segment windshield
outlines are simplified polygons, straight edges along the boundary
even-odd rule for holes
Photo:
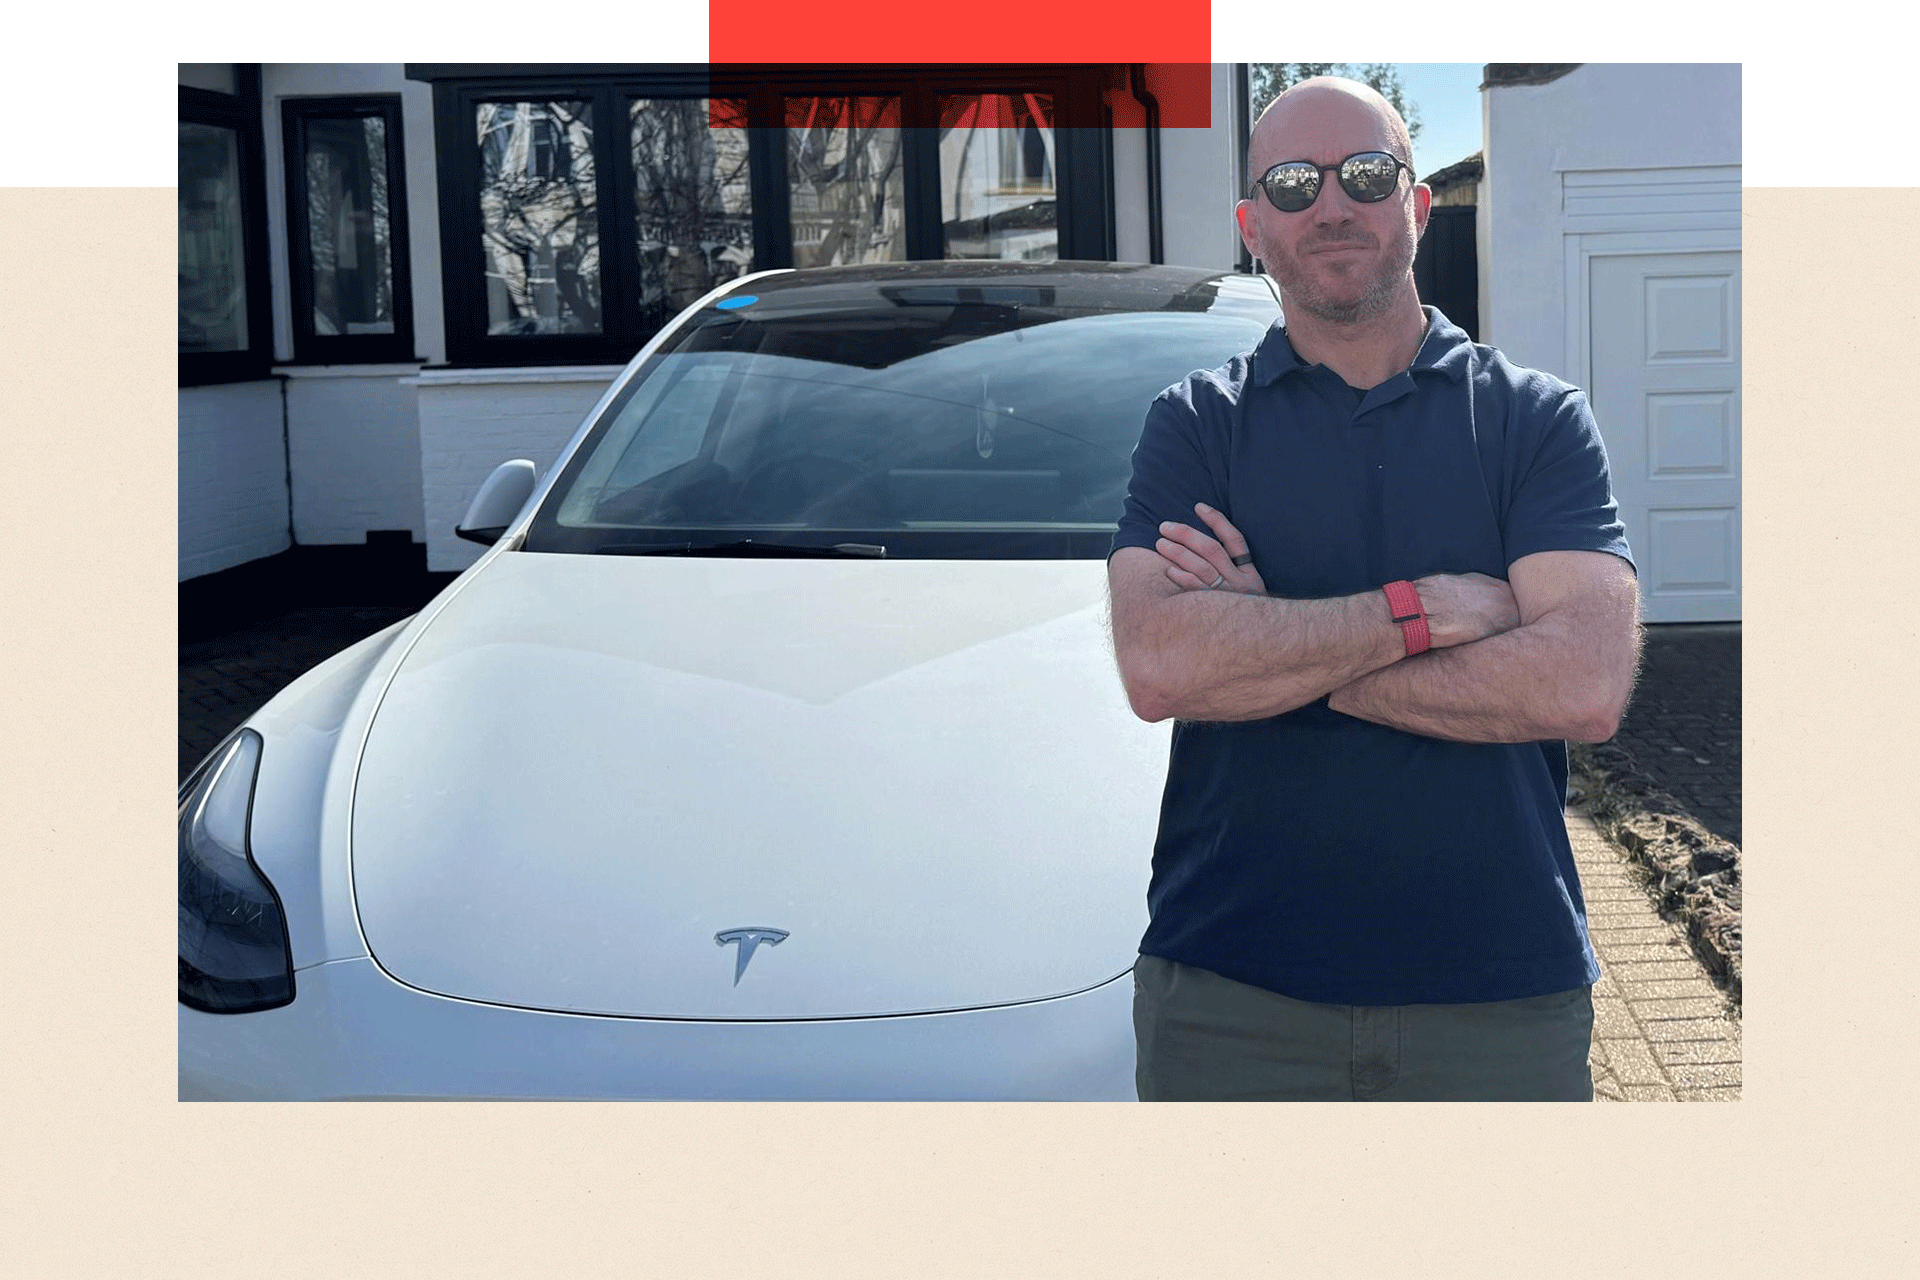
[[[881,545],[888,556],[956,558],[1103,558],[1121,512],[1134,448],[1150,401],[1165,387],[1255,346],[1279,309],[1242,286],[1208,309],[1116,312],[992,301],[993,291],[934,290],[910,307],[888,298],[810,306],[766,304],[709,309],[691,321],[623,388],[575,453],[530,528],[526,550],[571,552],[761,542],[816,546],[850,543]]]

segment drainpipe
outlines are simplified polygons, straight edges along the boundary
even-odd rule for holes
[[[1252,181],[1252,176],[1244,171],[1250,138],[1251,120],[1250,71],[1248,63],[1233,63],[1232,68],[1233,101],[1229,113],[1234,129],[1236,153],[1233,160],[1234,170],[1237,176],[1234,194],[1236,200],[1245,195]],[[1245,245],[1236,234],[1238,270],[1243,273],[1264,272],[1262,267],[1256,265]]]
[[[284,477],[287,493],[287,526],[290,548],[298,546],[294,518],[294,482],[291,463],[290,412],[288,384],[291,379],[284,373],[277,376],[280,384],[283,443]]]
[[[1146,114],[1149,256],[1149,263],[1159,264],[1164,261],[1162,205],[1160,113],[1156,97],[1144,87],[1145,64],[1133,64],[1130,78],[1133,97],[1143,105]]]

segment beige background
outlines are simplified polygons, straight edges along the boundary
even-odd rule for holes
[[[1904,805],[1913,753],[1906,719],[1919,621],[1909,567],[1920,449],[1909,391],[1920,191],[1749,190],[1746,202],[1747,869],[1753,881],[1744,1102],[1717,1106],[1320,1108],[1087,1105],[189,1105],[176,1103],[165,839],[175,770],[173,192],[163,190],[0,191],[0,232],[14,285],[0,309],[12,538],[0,565],[4,842],[9,885],[0,926],[5,1106],[0,1269],[19,1276],[1045,1276],[1172,1277],[1242,1274],[1477,1276],[1918,1274],[1913,1225],[1914,874]]]

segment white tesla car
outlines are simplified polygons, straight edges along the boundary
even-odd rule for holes
[[[1130,713],[1108,646],[1104,563],[1147,404],[1167,385],[1252,347],[1279,311],[1266,278],[1166,267],[971,262],[761,273],[732,283],[685,310],[621,374],[540,484],[526,460],[504,464],[476,497],[462,531],[490,550],[420,613],[342,652],[285,689],[206,759],[179,791],[179,1089],[182,1098],[524,1097],[583,1098],[1132,1099],[1131,984],[1169,736]]]

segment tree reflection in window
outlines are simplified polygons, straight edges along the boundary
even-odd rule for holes
[[[306,197],[313,333],[321,335],[394,333],[392,242],[384,119],[378,115],[329,119],[311,118],[305,129]]]
[[[1033,260],[1058,256],[1058,224],[1053,100],[1049,94],[1025,93],[943,95],[939,98],[941,193],[946,257]]]
[[[478,103],[476,120],[481,161],[480,201],[486,266],[489,335],[590,334],[601,332],[602,318],[591,104],[585,101],[521,101]]]
[[[745,100],[635,99],[630,102],[629,134],[635,185],[641,319],[645,331],[660,328],[679,310],[713,288],[753,269],[753,239]]]
[[[808,96],[786,99],[787,149],[794,265],[800,267],[906,260],[903,208],[905,204],[899,97],[887,96],[840,98]]]

